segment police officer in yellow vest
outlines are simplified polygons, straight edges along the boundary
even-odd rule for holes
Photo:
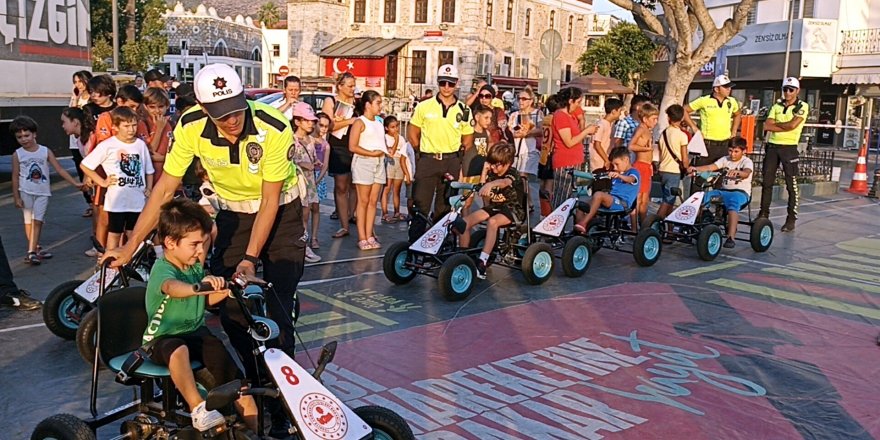
[[[798,212],[799,194],[797,181],[799,156],[797,147],[809,110],[808,104],[799,99],[798,95],[800,86],[797,78],[789,77],[783,80],[783,99],[773,105],[770,109],[763,129],[770,132],[763,165],[762,176],[762,192],[760,217],[769,217],[769,210],[772,199],[772,188],[776,178],[777,170],[781,163],[784,174],[788,196],[787,220],[780,230],[786,232],[794,230]]]
[[[701,130],[707,149],[708,157],[702,157],[697,161],[697,165],[704,165],[711,164],[727,154],[730,139],[738,131],[740,124],[740,105],[730,94],[734,85],[727,75],[718,75],[713,82],[713,90],[712,94],[700,97],[690,103],[684,108],[685,112],[684,122],[689,126],[694,133]],[[700,128],[698,128],[689,114],[697,111],[700,116]]]
[[[241,79],[229,65],[212,64],[204,67],[195,75],[194,85],[197,104],[182,115],[174,131],[174,144],[166,158],[163,175],[154,188],[127,244],[104,255],[116,258],[115,266],[128,262],[137,247],[158,222],[161,206],[172,198],[194,157],[200,158],[216,193],[220,208],[216,218],[217,236],[210,265],[212,274],[226,278],[238,272],[254,275],[257,262],[262,260],[264,278],[273,284],[277,294],[267,298],[268,315],[280,326],[281,334],[276,345],[293,357],[295,347],[292,321],[298,313],[296,289],[304,268],[305,240],[299,182],[292,162],[293,136],[289,122],[278,110],[266,104],[246,100]],[[242,360],[250,379],[255,380],[257,371],[246,323],[235,301],[224,301],[221,305],[221,323]]]
[[[460,174],[463,151],[473,146],[473,135],[472,116],[468,107],[458,99],[455,93],[459,78],[458,70],[454,65],[446,64],[439,68],[437,77],[439,88],[437,96],[418,103],[409,125],[408,138],[416,153],[416,173],[414,177],[413,199],[417,212],[424,216],[433,215],[433,220],[445,215],[449,208],[445,193],[444,174],[450,174],[457,180]],[[427,226],[422,217],[415,215],[410,226],[410,240],[416,240]]]

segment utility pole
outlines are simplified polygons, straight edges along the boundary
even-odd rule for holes
[[[789,0],[788,34],[787,39],[787,43],[784,62],[784,69],[782,78],[784,79],[788,77],[789,64],[790,60],[790,53],[793,36],[792,34],[793,30],[794,0]]]
[[[111,4],[112,12],[112,32],[113,66],[114,71],[119,71],[119,48],[118,7],[117,0],[112,0]]]

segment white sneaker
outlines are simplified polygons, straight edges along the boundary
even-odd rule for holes
[[[97,250],[94,247],[84,252],[85,255],[89,257],[95,257],[99,256],[99,254]]]
[[[305,262],[310,263],[315,263],[321,261],[322,258],[318,255],[313,252],[310,247],[306,247],[305,254]]]
[[[199,431],[205,431],[225,423],[225,419],[222,414],[215,410],[209,411],[205,409],[205,402],[201,402],[191,413],[192,422],[192,426]]]

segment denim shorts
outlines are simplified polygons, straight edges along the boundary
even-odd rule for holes
[[[673,195],[671,189],[674,188],[680,188],[681,184],[681,178],[679,173],[660,172],[660,174],[662,189],[662,203],[671,205],[675,205],[676,200],[676,196]]]
[[[749,196],[744,191],[738,190],[711,190],[706,193],[704,197],[704,204],[708,204],[713,196],[721,196],[724,207],[728,211],[741,211],[749,201]]]

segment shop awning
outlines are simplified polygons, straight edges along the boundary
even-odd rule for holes
[[[374,38],[345,38],[321,50],[320,56],[324,58],[382,58],[390,54],[395,52],[411,41],[407,39],[396,38],[392,39]]]
[[[880,68],[876,67],[849,67],[843,68],[832,74],[832,84],[880,84]]]
[[[492,82],[502,88],[524,88],[529,86],[536,90],[538,86],[538,80],[536,79],[516,77],[498,76],[492,75]]]

